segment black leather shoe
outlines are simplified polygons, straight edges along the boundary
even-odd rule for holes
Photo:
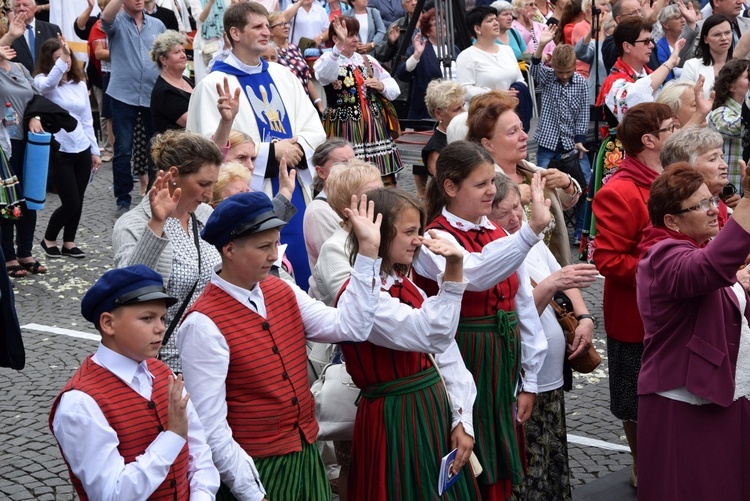
[[[75,258],[83,258],[85,257],[85,253],[80,249],[78,247],[68,248],[63,247],[62,250],[62,256],[65,256]]]
[[[63,256],[58,246],[47,246],[44,239],[40,240],[40,245],[48,258],[62,258]]]

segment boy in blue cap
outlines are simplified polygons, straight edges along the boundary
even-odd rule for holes
[[[370,333],[379,299],[380,263],[378,258],[380,216],[374,217],[372,203],[368,205],[365,196],[359,206],[355,199],[345,214],[360,242],[349,285],[339,300],[338,308],[331,308],[311,298],[298,287],[268,274],[277,257],[280,228],[284,223],[275,216],[271,202],[265,194],[254,192],[234,195],[224,200],[208,219],[202,234],[203,239],[217,247],[223,259],[203,293],[190,310],[180,328],[177,339],[186,385],[203,424],[223,485],[216,499],[261,500],[266,494],[270,500],[330,500],[331,494],[324,467],[315,445],[318,429],[307,374],[306,340],[327,343],[366,340]]]
[[[153,358],[158,354],[165,331],[164,320],[167,308],[177,301],[166,293],[161,275],[142,264],[108,271],[84,295],[81,305],[82,316],[95,325],[103,338],[96,353],[86,358],[54,402],[49,422],[70,472],[71,479],[81,499],[172,499],[213,500],[219,485],[219,478],[198,417],[184,390],[182,376],[175,377],[167,365]]]

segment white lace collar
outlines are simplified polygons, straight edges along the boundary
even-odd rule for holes
[[[496,226],[485,216],[482,216],[478,224],[463,219],[451,213],[444,207],[442,210],[442,214],[451,226],[462,231],[467,232],[471,230],[478,230],[482,229],[491,230],[495,230]]]

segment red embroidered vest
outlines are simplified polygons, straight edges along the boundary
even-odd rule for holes
[[[212,320],[226,339],[230,353],[229,365],[226,382],[227,418],[234,440],[252,457],[270,457],[301,451],[300,432],[307,443],[314,443],[319,430],[315,417],[314,402],[309,387],[307,371],[307,357],[304,328],[294,292],[284,281],[274,276],[270,276],[258,284],[264,296],[267,314],[265,319],[210,282],[203,293],[190,310],[201,312]]]
[[[168,377],[172,373],[166,364],[154,359],[147,360],[148,368],[154,377],[151,401],[146,400],[113,373],[92,361],[90,355],[83,362],[78,370],[64,387],[53,404],[49,419],[50,431],[62,395],[71,390],[82,391],[94,399],[111,427],[117,434],[119,441],[118,449],[126,464],[130,463],[145,452],[148,447],[168,425]],[[190,496],[188,473],[189,454],[187,442],[161,484],[149,498],[151,500],[187,500]],[[81,481],[75,476],[68,466],[72,482],[81,500],[89,499],[83,488]]]
[[[461,310],[461,317],[479,317],[495,315],[497,311],[501,310],[510,312],[515,310],[514,299],[519,286],[517,274],[513,273],[507,278],[489,290],[483,291],[464,291]],[[508,236],[499,226],[494,230],[485,229],[465,231],[460,230],[452,226],[444,216],[440,215],[429,224],[426,229],[440,229],[454,236],[460,245],[469,252],[481,252],[483,247],[493,241]],[[437,294],[438,287],[436,282],[426,277],[422,277],[414,273],[415,282],[430,296]]]
[[[340,344],[346,365],[347,372],[351,375],[353,382],[360,388],[364,388],[369,385],[387,382],[406,377],[416,374],[433,366],[427,355],[422,353],[394,350],[365,341],[357,343],[345,342]],[[393,297],[398,299],[403,303],[418,309],[422,304],[424,300],[416,286],[405,277],[401,283],[395,282],[387,292]],[[341,290],[343,292],[349,283],[347,279]]]

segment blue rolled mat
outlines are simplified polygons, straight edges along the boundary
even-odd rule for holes
[[[28,132],[23,169],[23,191],[28,209],[33,210],[39,210],[43,209],[46,196],[46,192],[50,152],[50,146],[52,135],[46,132],[40,133],[36,133]]]

